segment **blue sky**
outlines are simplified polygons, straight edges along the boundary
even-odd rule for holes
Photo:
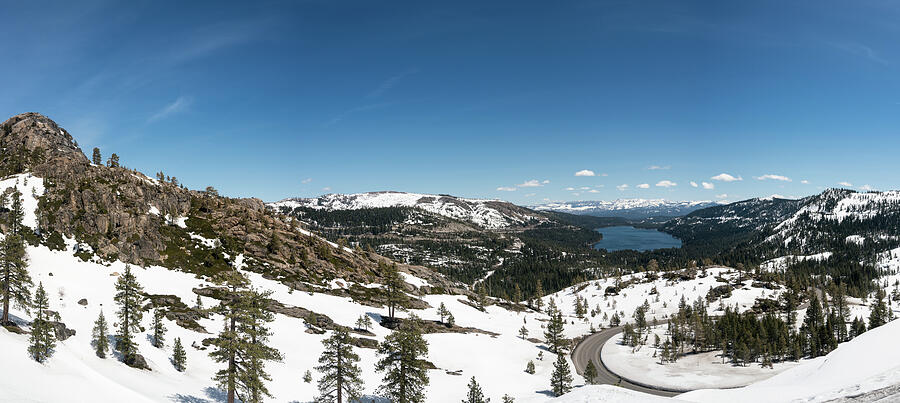
[[[87,152],[94,146],[120,155],[124,164],[150,174],[162,170],[194,189],[212,185],[226,195],[276,200],[284,197],[380,190],[396,190],[500,198],[523,204],[555,200],[590,200],[643,197],[682,200],[740,199],[768,195],[802,196],[839,186],[867,189],[900,189],[900,5],[894,2],[733,1],[665,2],[310,1],[237,3],[217,2],[30,2],[4,6],[0,18],[0,116],[38,110],[67,128]]]

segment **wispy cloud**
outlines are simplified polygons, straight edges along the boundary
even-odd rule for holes
[[[323,186],[322,191],[330,192],[333,189],[330,187],[324,187]]]
[[[841,181],[843,182],[838,182],[838,186],[839,185],[846,187],[853,187],[852,183],[845,181]]]
[[[420,71],[416,68],[412,68],[389,78],[385,80],[376,88],[367,95],[367,99],[368,98],[372,99],[380,97],[397,85],[400,81],[407,77],[418,73]]]
[[[715,188],[715,185],[712,183],[706,182],[702,182],[702,186],[704,189],[711,190]]]
[[[578,177],[591,177],[596,176],[595,172],[591,170],[584,169],[584,170],[577,171],[574,175]]]
[[[677,186],[677,183],[674,182],[669,180],[663,180],[658,182],[655,186],[660,187],[668,188]]]
[[[622,184],[615,187],[620,191],[623,191],[629,188],[629,185],[627,184]]]
[[[652,165],[647,168],[649,170],[668,170],[672,167],[670,166],[664,166],[656,165]]]
[[[729,196],[726,194],[719,194],[715,196],[717,197],[715,198],[721,199],[725,199]]]
[[[699,186],[696,182],[692,181],[689,182],[691,186],[697,188]]]
[[[736,177],[732,175],[725,173],[721,173],[721,174],[711,177],[712,180],[728,182],[738,181],[742,181],[743,179],[742,177],[738,176]]]
[[[501,186],[496,188],[497,191],[501,191],[512,192],[517,190],[517,188],[515,187],[505,187]]]
[[[792,180],[788,177],[780,175],[772,174],[766,174],[755,178],[758,180],[764,181],[765,180],[775,180],[780,181],[791,182]]]
[[[891,64],[890,62],[879,55],[880,54],[870,47],[857,42],[834,42],[829,44],[835,48],[846,53],[867,59],[873,62],[885,65]]]
[[[181,96],[152,115],[148,118],[147,122],[152,123],[167,118],[171,116],[185,111],[189,108],[193,101],[190,97]]]
[[[531,179],[533,180],[528,180],[520,184],[518,184],[515,186],[522,188],[536,187],[540,187],[544,185],[549,183],[549,180],[540,181],[536,179]]]
[[[808,184],[811,183],[807,180],[801,180],[800,183],[803,184]]]
[[[865,191],[873,191],[876,189],[871,186],[872,185],[866,184],[864,185],[859,187],[860,190]]]
[[[377,109],[388,107],[394,104],[394,102],[383,102],[379,103],[376,103],[364,105],[352,108],[340,113],[327,122],[322,126],[329,127],[341,122],[342,121],[352,115],[361,112]]]
[[[650,188],[650,185],[648,183],[644,183],[636,186],[638,188],[642,189],[646,189]]]
[[[311,178],[306,178],[301,181],[302,184],[307,184],[312,182],[314,180]]]

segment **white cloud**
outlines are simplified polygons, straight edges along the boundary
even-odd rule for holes
[[[524,197],[532,197],[536,195],[536,193],[527,193],[529,194],[525,194]]]
[[[643,189],[647,189],[651,186],[649,184],[645,183],[635,186],[638,188]]]
[[[520,187],[538,187],[542,186],[540,182],[541,181],[535,180],[537,179],[533,179],[517,185],[515,186]]]
[[[846,187],[853,187],[852,183],[851,183],[844,181],[842,182],[838,182],[838,186],[839,185]]]
[[[864,185],[858,188],[861,190],[864,191],[871,191],[875,190],[873,187],[867,184]]]
[[[664,187],[666,188],[678,186],[676,185],[678,184],[669,180],[663,180],[658,182],[655,186],[660,187]]]
[[[713,183],[705,182],[700,183],[702,184],[703,189],[711,190],[715,188],[715,186]]]
[[[602,173],[601,176],[606,177],[609,175],[606,173]]]
[[[721,174],[711,177],[712,180],[728,182],[739,181],[743,180],[741,176],[736,177],[726,173],[721,173]]]
[[[695,188],[699,186],[696,182],[692,181],[690,181],[690,185],[693,187],[695,187]]]
[[[323,186],[322,191],[330,192],[332,190],[331,187],[324,187]]]
[[[755,178],[758,180],[776,180],[780,181],[791,182],[792,180],[788,177],[780,175],[772,174],[766,174]]]
[[[501,186],[496,188],[497,191],[505,191],[510,192],[515,191],[518,189],[515,187],[505,187]]]
[[[622,184],[615,187],[620,191],[623,191],[629,188],[629,185],[627,184]]]
[[[596,189],[593,189],[588,192],[590,193],[599,193],[600,191]]]
[[[581,187],[578,189],[583,190],[588,190],[591,188],[587,186],[582,186],[584,187]]]
[[[566,188],[565,189],[565,190],[569,191],[573,191],[576,189],[573,187],[568,187]]]
[[[804,184],[808,184],[811,183],[807,180],[801,180],[801,183]]]
[[[550,180],[544,180],[540,183],[545,184],[549,184],[550,182]]]
[[[652,165],[647,168],[647,169],[652,170],[667,170],[671,168],[670,166],[662,166],[656,165]]]
[[[585,169],[586,170],[581,170],[575,173],[574,175],[576,176],[580,176],[591,177],[596,176],[594,171]]]
[[[192,99],[184,96],[179,96],[175,101],[165,106],[160,110],[148,118],[147,122],[150,123],[163,119],[178,113],[186,111],[192,103]]]
[[[726,194],[720,194],[715,196],[717,197],[715,198],[724,199],[728,197],[728,195]]]
[[[313,179],[311,178],[306,178],[301,181],[302,184],[307,184],[313,181]]]

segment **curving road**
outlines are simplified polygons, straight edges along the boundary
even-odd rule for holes
[[[632,390],[655,395],[670,397],[686,392],[687,391],[675,391],[667,390],[636,384],[623,379],[613,373],[605,366],[600,358],[600,352],[603,346],[608,340],[622,332],[623,328],[620,326],[603,330],[587,337],[580,343],[576,347],[572,353],[572,358],[578,374],[582,374],[589,361],[593,361],[594,365],[597,369],[598,375],[595,379],[596,383],[616,385]]]

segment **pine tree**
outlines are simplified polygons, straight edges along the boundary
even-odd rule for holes
[[[55,331],[47,316],[47,311],[49,308],[49,299],[41,283],[39,283],[34,298],[35,319],[32,323],[32,330],[28,350],[29,354],[38,362],[42,363],[48,359],[53,353],[56,341]]]
[[[264,369],[264,361],[281,359],[280,353],[275,349],[268,346],[268,338],[271,334],[267,324],[274,319],[274,315],[265,309],[271,292],[259,292],[247,287],[247,280],[235,270],[218,275],[216,281],[225,285],[229,291],[229,297],[222,300],[215,310],[225,318],[224,328],[212,342],[214,349],[209,355],[218,363],[227,363],[226,368],[219,370],[213,378],[226,393],[227,403],[234,403],[236,398],[249,403],[262,402],[263,396],[270,396],[264,382],[271,379]]]
[[[116,289],[114,300],[120,308],[117,314],[118,324],[118,329],[116,349],[122,353],[126,363],[131,362],[137,352],[135,343],[133,339],[134,334],[142,331],[140,323],[143,317],[143,313],[141,309],[140,305],[144,299],[143,294],[143,290],[133,273],[130,266],[126,265],[124,273],[118,279],[115,287]]]
[[[356,328],[359,330],[363,330],[367,331],[372,327],[372,323],[371,318],[367,315],[362,315],[357,319],[356,324]]]
[[[93,147],[92,161],[94,165],[102,165],[102,159],[101,152],[99,148],[95,147],[94,149]]]
[[[195,309],[202,311],[204,309],[203,306],[202,300],[200,295],[199,294],[196,296]]]
[[[388,309],[388,316],[392,321],[395,317],[395,312],[398,307],[402,309],[403,304],[405,303],[407,298],[403,286],[404,282],[398,271],[396,264],[392,264],[385,267],[384,264],[380,263],[385,273],[385,277],[383,290]]]
[[[448,312],[448,314],[446,324],[447,326],[451,327],[455,326],[455,319],[453,315],[453,314]]]
[[[522,301],[523,298],[521,289],[518,283],[517,282],[514,286],[513,296],[512,294],[513,303],[518,304]]]
[[[477,382],[473,375],[468,385],[468,393],[466,399],[462,400],[462,403],[486,403],[490,401],[489,397],[486,399],[479,384]]]
[[[311,372],[308,370],[306,370],[303,375],[302,379],[304,382],[305,383],[311,383],[313,379],[312,376]]]
[[[533,361],[529,360],[529,361],[526,366],[525,372],[529,374],[534,374],[536,370],[535,369],[535,365]]]
[[[534,297],[535,299],[535,307],[534,307],[537,311],[541,311],[543,303],[542,298],[544,295],[542,284],[540,280],[537,280]]]
[[[22,309],[27,312],[31,302],[31,295],[30,288],[33,284],[27,269],[27,261],[23,228],[24,211],[22,195],[16,187],[11,194],[11,202],[7,218],[8,232],[0,244],[0,291],[2,291],[3,307],[3,312],[0,318],[0,324],[10,324],[9,316],[10,304]]]
[[[598,376],[597,369],[593,363],[593,361],[589,361],[585,369],[583,376],[587,384],[593,384],[597,376]]]
[[[502,398],[502,403],[514,403],[515,401],[515,399],[507,394],[503,394],[505,395]]]
[[[441,302],[438,308],[437,312],[439,316],[442,323],[445,323],[445,318],[449,315],[449,311],[448,310],[443,302]]]
[[[483,283],[479,283],[475,285],[476,293],[476,308],[480,311],[485,312],[485,307],[487,303],[487,297],[486,288]]]
[[[528,329],[523,325],[519,330],[519,334],[522,339],[524,340],[528,335]]]
[[[345,401],[355,401],[359,399],[363,384],[361,377],[361,371],[358,365],[359,357],[353,350],[352,339],[346,330],[336,329],[332,336],[322,341],[325,349],[319,358],[319,364],[316,368],[322,375],[319,380],[318,387],[320,394],[316,401],[330,403],[334,402],[341,403]]]
[[[564,321],[561,313],[556,306],[554,301],[551,299],[547,309],[547,313],[550,317],[545,330],[544,336],[549,350],[554,353],[559,353],[564,347]]]
[[[569,367],[569,365],[563,354],[558,354],[556,362],[554,364],[554,370],[551,376],[551,390],[556,396],[560,396],[571,391],[571,384],[573,380]]]
[[[119,167],[119,157],[117,154],[113,153],[109,158],[107,162],[107,166],[115,168],[115,167]]]
[[[102,311],[101,311],[94,325],[92,333],[92,340],[97,356],[101,358],[105,358],[109,348],[108,333],[108,326]]]
[[[173,352],[172,361],[173,365],[177,371],[182,372],[186,371],[186,353],[181,342],[181,339],[176,337],[174,340]]]
[[[416,319],[413,315],[406,324],[386,337],[379,346],[378,353],[382,358],[376,363],[376,371],[385,373],[381,390],[390,401],[397,403],[417,403],[425,401],[424,389],[429,383],[425,358],[428,353],[428,345],[422,336]]]
[[[876,292],[875,301],[870,306],[870,313],[868,327],[870,330],[881,326],[888,322],[889,318],[889,311],[884,301],[885,293],[881,288]]]
[[[153,313],[153,319],[151,327],[153,331],[153,346],[159,348],[164,347],[165,337],[165,333],[167,330],[163,323],[164,313],[161,309],[155,309]]]

